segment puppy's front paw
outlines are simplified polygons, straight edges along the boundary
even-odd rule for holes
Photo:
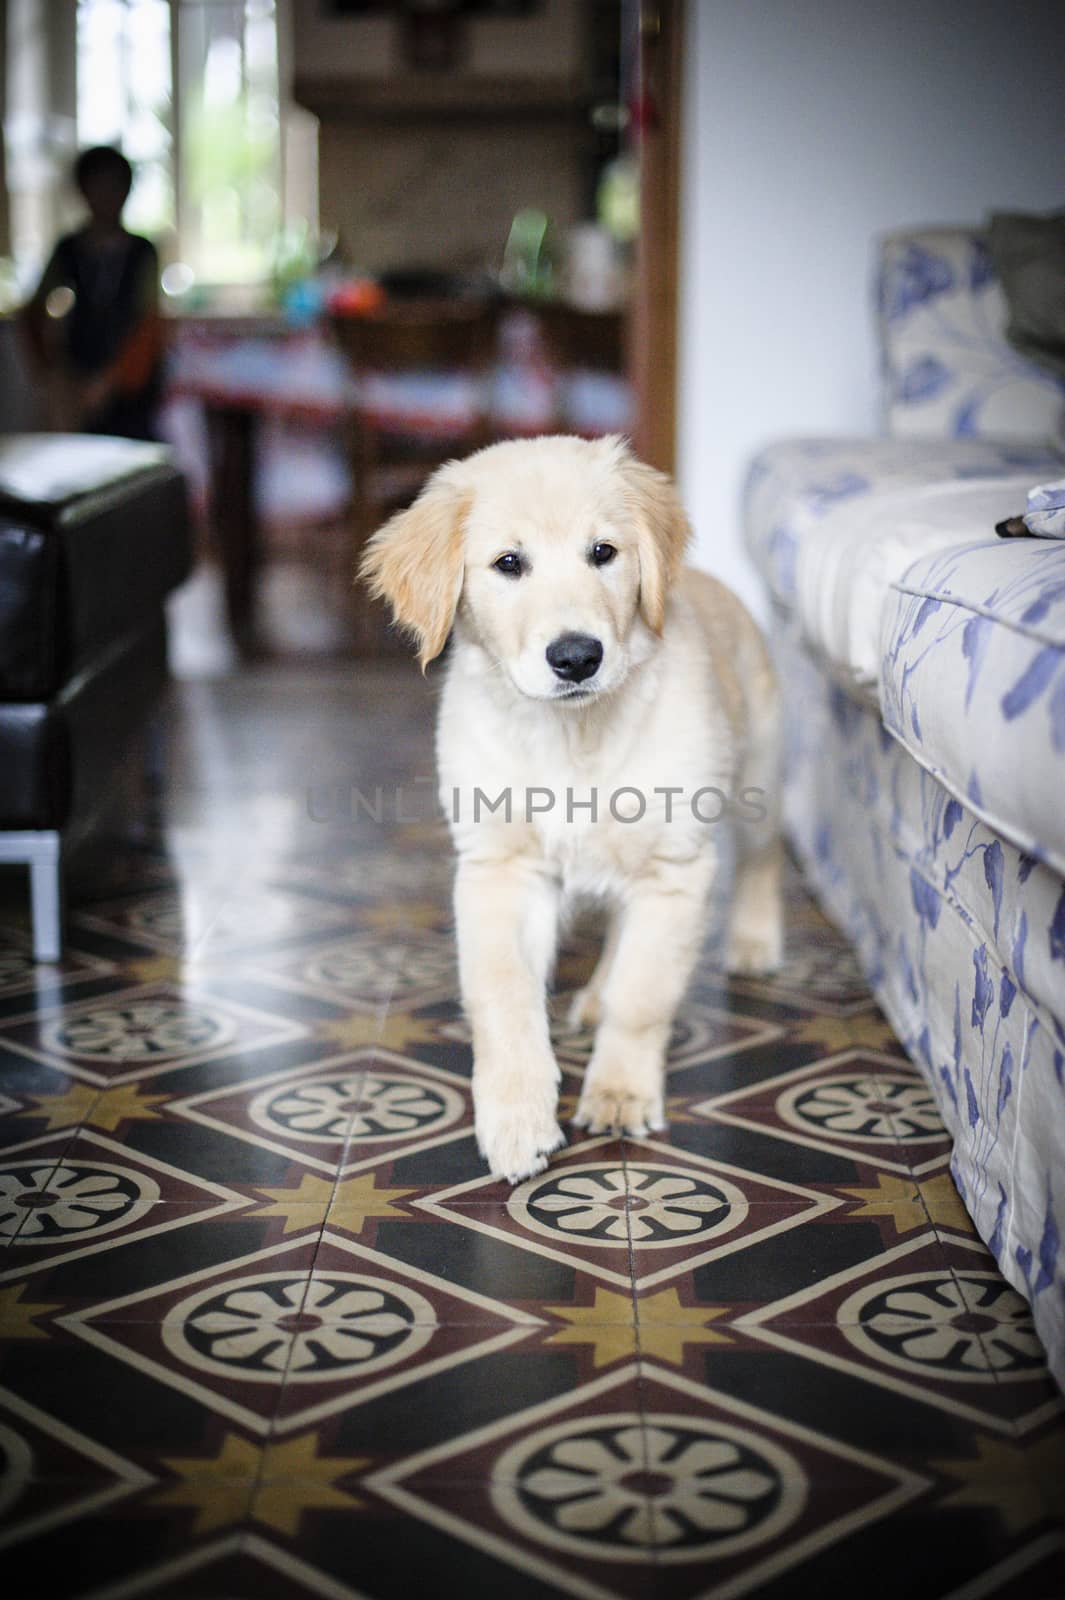
[[[666,1125],[661,1092],[645,1090],[621,1080],[598,1079],[586,1082],[573,1121],[576,1126],[587,1129],[590,1133],[617,1132],[643,1138],[650,1131],[661,1131]]]
[[[479,1151],[488,1164],[493,1175],[513,1185],[544,1170],[552,1153],[567,1142],[553,1112],[520,1106],[505,1108],[490,1104],[477,1107],[476,1134]]]

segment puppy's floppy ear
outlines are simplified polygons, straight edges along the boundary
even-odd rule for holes
[[[463,528],[470,498],[436,475],[409,509],[396,514],[371,537],[359,566],[359,577],[366,582],[374,597],[387,599],[397,625],[411,634],[417,643],[422,671],[443,649],[452,625],[463,581]]]
[[[640,610],[648,626],[657,634],[661,634],[664,624],[666,600],[670,588],[678,576],[685,550],[691,538],[691,527],[672,482],[666,475],[625,453],[619,462],[627,499],[636,526],[640,569]]]

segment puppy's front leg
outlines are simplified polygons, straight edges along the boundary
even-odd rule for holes
[[[475,1122],[478,1146],[493,1172],[513,1184],[544,1169],[551,1153],[566,1141],[557,1123],[558,1067],[550,1044],[545,992],[555,949],[558,909],[558,886],[534,861],[520,856],[501,861],[459,860],[455,897],[461,983],[466,1012],[473,1033]]]
[[[673,1020],[701,947],[714,862],[708,853],[694,863],[664,863],[635,888],[622,911],[617,947],[602,993],[601,1019],[574,1122],[594,1132],[615,1130],[639,1136],[664,1128],[664,1066]]]

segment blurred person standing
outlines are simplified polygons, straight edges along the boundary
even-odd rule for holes
[[[162,384],[162,328],[158,304],[158,255],[151,241],[124,229],[121,215],[133,183],[133,169],[120,151],[107,145],[85,150],[76,160],[73,177],[90,213],[86,225],[59,240],[23,316],[31,352],[48,385],[53,425],[71,430],[144,439],[156,438],[156,413]]]

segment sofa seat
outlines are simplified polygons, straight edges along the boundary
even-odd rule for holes
[[[29,866],[34,953],[38,960],[58,960],[62,945],[62,885],[64,860],[100,813],[139,735],[145,730],[167,681],[165,598],[188,574],[192,553],[184,481],[163,448],[130,440],[72,435],[10,435],[0,438],[0,863]]]
[[[140,631],[155,615],[167,595],[187,574],[189,563],[184,483],[165,448],[123,439],[73,435],[9,436],[0,438],[0,703],[45,703],[127,636]]]
[[[941,785],[1026,854],[1065,872],[1065,543],[1024,538],[964,543],[917,561],[892,584],[882,623],[881,715],[888,730]],[[1065,987],[1065,907],[1062,903],[1058,982]]]
[[[825,523],[834,538],[854,537],[857,546],[868,542],[863,531],[871,502],[909,503],[922,491],[939,491],[944,485],[1016,478],[1025,485],[1021,500],[1008,508],[1014,513],[1023,507],[1026,490],[1041,478],[1061,473],[1062,454],[1051,447],[971,438],[950,439],[846,438],[796,438],[768,446],[754,458],[748,473],[744,498],[744,523],[749,548],[775,599],[789,608],[798,602],[800,547],[807,561]],[[910,560],[923,552],[914,547]]]

